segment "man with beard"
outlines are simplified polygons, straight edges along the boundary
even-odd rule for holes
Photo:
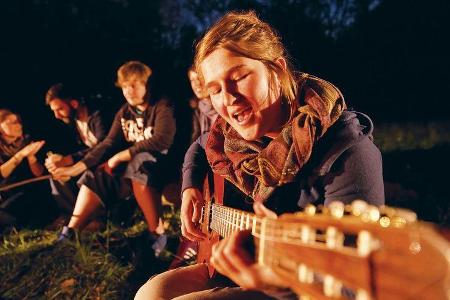
[[[76,136],[80,149],[77,151],[66,155],[49,153],[44,165],[51,174],[59,167],[67,167],[71,166],[82,159],[92,148],[104,139],[109,128],[99,110],[90,110],[87,105],[77,97],[71,89],[62,83],[58,83],[50,87],[45,98],[46,103],[52,111],[56,119],[60,120],[72,128]],[[71,214],[75,203],[78,192],[77,181],[78,177],[74,177],[67,181],[59,180],[51,180],[51,184],[52,194],[64,214]]]

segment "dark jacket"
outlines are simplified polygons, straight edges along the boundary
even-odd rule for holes
[[[297,211],[310,203],[315,204],[327,204],[331,201],[338,200],[348,203],[356,199],[362,199],[374,205],[384,205],[384,191],[381,154],[372,141],[373,126],[371,120],[362,113],[345,111],[338,120],[314,146],[312,155],[309,161],[300,171],[295,182],[286,184],[277,188],[266,203],[268,207],[278,213]],[[203,178],[208,168],[204,147],[208,135],[203,135],[196,142],[192,144],[185,156],[183,167],[183,177],[182,190],[191,187],[202,187]],[[231,195],[226,197],[234,199],[242,198],[249,206],[252,201],[249,197],[244,195],[236,188],[228,186],[228,191]]]
[[[175,120],[173,116],[173,109],[167,100],[162,99],[157,102],[148,106],[146,110],[140,114],[133,108],[128,103],[124,104],[115,116],[112,126],[106,138],[89,152],[82,160],[88,168],[90,168],[102,162],[117,152],[129,148],[132,157],[138,153],[143,152],[154,152],[166,154],[173,142],[175,131]]]
[[[96,137],[97,141],[101,142],[106,136],[107,132],[107,128],[109,124],[105,120],[100,111],[96,110],[89,114],[87,122],[89,131]],[[76,132],[78,144],[82,147],[82,149],[70,154],[75,162],[80,161],[92,148],[87,147],[82,141],[77,130],[75,125],[73,125],[74,129],[72,129]]]

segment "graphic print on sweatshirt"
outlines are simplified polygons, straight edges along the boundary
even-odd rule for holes
[[[128,120],[121,117],[121,124],[122,128],[126,141],[134,143],[149,139],[153,136],[153,126],[145,127],[144,120],[143,118],[139,118]]]

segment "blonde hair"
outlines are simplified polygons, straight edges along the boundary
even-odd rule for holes
[[[269,71],[270,81],[269,79],[270,86],[274,86],[276,73],[280,81],[281,94],[291,105],[295,105],[297,93],[297,86],[295,78],[288,61],[287,54],[280,37],[270,25],[259,19],[254,11],[246,12],[230,12],[225,15],[210,28],[196,46],[196,54],[194,60],[195,67],[200,77],[203,78],[200,67],[199,66],[206,57],[218,48],[222,48],[244,57],[261,61]],[[285,69],[276,61],[281,58],[288,62]]]
[[[327,110],[337,109],[340,107],[345,107],[344,97],[339,89],[331,83],[320,78],[301,72],[295,73],[290,65],[285,47],[282,43],[281,38],[269,24],[259,19],[254,11],[249,11],[245,12],[230,12],[226,14],[213,25],[206,33],[196,46],[196,51],[194,62],[195,68],[200,78],[203,80],[203,76],[201,72],[200,65],[206,57],[218,48],[222,48],[244,57],[260,61],[264,64],[269,72],[269,88],[275,86],[275,73],[280,80],[281,96],[288,102],[290,109],[289,123],[299,106],[303,104],[298,97],[302,90],[306,88],[312,89],[323,99],[325,103],[335,103],[336,99],[340,99],[339,105],[334,107],[327,107]],[[276,61],[281,58],[287,62],[285,68]]]
[[[121,88],[123,84],[131,79],[136,79],[143,82],[146,86],[148,84],[148,80],[152,74],[151,68],[139,61],[130,61],[125,63],[118,69],[117,73],[117,77],[116,86]]]

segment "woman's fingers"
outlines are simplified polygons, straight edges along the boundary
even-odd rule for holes
[[[200,241],[205,239],[206,235],[199,229],[197,225],[200,218],[201,212],[200,214],[202,204],[200,202],[198,198],[199,193],[197,193],[198,189],[189,188],[183,191],[181,206],[181,233],[188,239],[194,241]]]
[[[277,214],[263,205],[262,203],[258,202],[254,202],[253,207],[255,214],[260,217],[267,217],[271,219],[277,219]]]
[[[196,189],[195,190],[195,191],[191,201],[193,206],[192,221],[193,223],[197,223],[200,221],[202,212],[202,208],[204,207],[204,200],[202,195],[200,191]]]
[[[45,143],[45,141],[41,140],[43,141],[32,142],[20,150],[20,152],[22,152],[24,156],[28,156],[36,154],[42,147]]]
[[[184,190],[182,195],[181,218],[181,227],[182,233],[187,239],[199,241],[204,240],[206,236],[198,227],[198,223],[201,217],[201,211],[203,204],[203,200],[202,195],[199,189],[193,188],[189,188]]]
[[[190,218],[184,218],[182,221],[181,229],[183,236],[184,236],[190,240],[195,241],[201,241],[205,239],[206,235],[199,229],[197,225],[192,222],[191,222]]]
[[[251,235],[250,231],[242,231],[234,233],[227,238],[221,241],[213,247],[211,259],[211,264],[221,273],[227,276],[240,285],[247,287],[250,281],[252,284],[256,281],[253,275],[253,266],[256,264],[254,259],[246,247],[250,241]]]

